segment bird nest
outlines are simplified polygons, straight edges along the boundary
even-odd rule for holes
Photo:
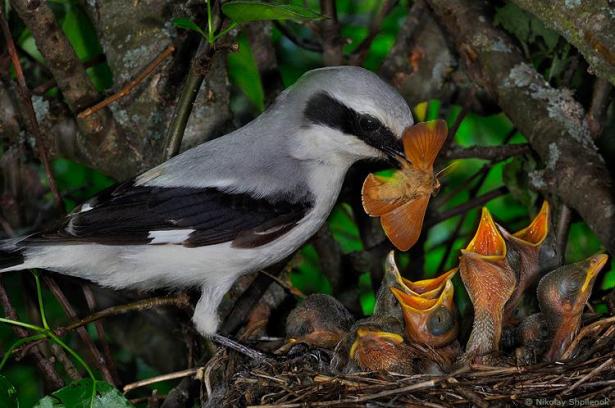
[[[349,407],[371,406],[375,407],[412,406],[444,407],[463,406],[612,406],[615,401],[615,317],[609,317],[585,327],[574,340],[574,357],[562,362],[536,364],[523,366],[513,365],[497,367],[474,365],[459,368],[448,374],[436,375],[425,374],[403,375],[390,372],[361,372],[349,374],[334,373],[330,367],[331,351],[318,349],[305,349],[285,356],[255,360],[231,351],[221,350],[208,364],[205,370],[204,379],[210,397],[207,406],[237,407],[242,406],[274,407],[278,408],[330,406]],[[261,343],[256,348],[267,349],[269,345]]]

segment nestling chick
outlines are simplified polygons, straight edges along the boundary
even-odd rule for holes
[[[550,335],[552,338],[545,359],[549,361],[555,361],[559,359],[575,337],[580,327],[583,310],[592,290],[596,277],[608,260],[608,256],[604,254],[599,254],[590,257],[586,260],[558,268],[544,276],[539,283],[537,292],[540,308]]]
[[[291,343],[297,343],[301,342],[313,346],[328,349],[333,349],[340,340],[348,331],[354,322],[354,318],[350,313],[337,299],[325,294],[314,294],[309,296],[304,300],[294,309],[290,313],[287,318],[286,325],[286,332],[287,340]]]
[[[480,222],[475,235],[467,247],[463,250],[460,259],[460,274],[474,308],[474,321],[471,333],[466,348],[464,360],[483,363],[490,359],[492,355],[498,352],[502,329],[502,322],[505,305],[511,297],[517,284],[516,275],[506,261],[507,248],[504,240],[497,228],[488,210],[483,208]]]
[[[517,285],[511,297],[506,304],[503,317],[504,325],[514,322],[514,314],[515,310],[521,301],[528,288],[532,286],[538,277],[540,269],[539,260],[540,249],[542,244],[546,238],[549,230],[549,204],[545,200],[539,212],[529,225],[525,228],[512,234],[498,224],[499,230],[505,240],[506,246],[506,260],[516,275]]]
[[[417,295],[413,295],[407,294],[395,288],[391,288],[391,290],[399,302],[401,306],[404,318],[406,333],[411,341],[434,348],[442,347],[451,343],[457,338],[458,330],[458,323],[456,310],[454,302],[454,287],[451,281],[447,280],[441,293],[437,299],[424,299]]]

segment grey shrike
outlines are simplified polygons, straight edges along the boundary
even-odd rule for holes
[[[84,203],[68,216],[62,228],[55,233],[41,233],[0,243],[0,272],[34,268],[41,268],[89,280],[108,287],[145,289],[201,287],[202,293],[192,319],[200,333],[207,336],[215,333],[219,322],[216,307],[238,276],[264,268],[292,254],[324,224],[336,201],[348,168],[358,160],[384,158],[402,153],[400,139],[404,129],[413,124],[411,112],[403,97],[375,74],[362,68],[345,66],[318,69],[308,72],[279,96],[270,108],[242,128],[191,149],[132,179],[113,187]]]

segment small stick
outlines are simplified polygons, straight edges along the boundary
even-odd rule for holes
[[[114,380],[109,368],[106,360],[98,349],[87,331],[84,327],[77,328],[77,332],[82,341],[90,352],[97,366],[101,372],[105,380],[111,384],[114,384]],[[76,312],[55,280],[49,276],[45,275],[43,279],[54,296],[58,301],[69,318],[73,319],[77,317]]]
[[[478,207],[496,198],[508,193],[508,189],[506,187],[502,186],[474,198],[475,199],[470,200],[465,203],[447,211],[441,213],[428,220],[425,228],[428,228],[445,220],[464,213],[476,207]]]
[[[82,377],[76,368],[63,349],[55,343],[51,343],[50,346],[53,354],[62,365],[64,369],[70,378],[74,381],[80,380]]]
[[[246,356],[258,361],[265,361],[270,359],[266,355],[256,350],[250,348],[235,341],[231,339],[218,334],[211,335],[211,340],[219,344],[224,347],[231,349]]]
[[[41,344],[37,344],[36,346],[32,347],[31,352],[38,369],[42,372],[47,384],[55,390],[64,386],[64,382],[55,369],[53,363],[42,353]],[[19,321],[17,314],[12,305],[4,287],[0,279],[0,301],[7,317],[8,317],[12,320]],[[15,326],[14,325],[13,330],[20,338],[28,337],[28,333],[25,329]]]
[[[139,311],[151,309],[155,307],[162,306],[173,305],[182,308],[186,308],[190,307],[188,294],[183,293],[173,296],[167,296],[144,299],[132,303],[110,307],[97,312],[78,320],[72,322],[64,326],[55,329],[54,332],[58,335],[62,335],[69,331],[107,317],[119,315],[132,311]]]
[[[568,234],[569,230],[572,213],[571,209],[569,207],[562,203],[556,230],[556,242],[557,248],[560,264],[564,264],[568,238]]]
[[[571,387],[564,391],[562,395],[568,394],[570,393],[591,378],[606,368],[612,365],[613,361],[613,358],[609,358],[609,359],[597,367],[592,370],[578,381],[574,383]]]
[[[311,403],[308,405],[313,407],[322,406],[329,406],[353,404],[398,394],[409,393],[413,391],[421,390],[434,387],[439,382],[443,380],[439,379],[436,379],[434,380],[430,380],[407,386],[391,390],[388,390],[352,399],[333,400]],[[248,408],[300,408],[305,406],[305,403],[293,403],[291,404],[256,405],[249,406]]]
[[[305,298],[307,296],[303,293],[298,289],[288,284],[278,277],[273,275],[265,270],[259,270],[259,274],[260,273],[270,278],[289,293],[301,299]]]
[[[278,21],[274,21],[273,24],[282,34],[285,37],[291,42],[297,46],[305,50],[319,53],[323,53],[323,48],[319,43],[313,42],[308,39],[305,39],[296,35],[287,27]]]
[[[512,144],[493,146],[477,146],[467,147],[453,146],[446,150],[445,149],[444,158],[449,159],[476,158],[497,161],[503,160],[513,156],[523,155],[532,151],[528,143],[520,143],[518,144]]]
[[[399,2],[399,0],[385,0],[384,4],[380,8],[369,24],[368,34],[365,39],[361,42],[353,52],[349,59],[349,65],[362,65],[375,38],[379,32],[382,24],[385,18]]]
[[[562,360],[566,360],[570,358],[573,353],[582,339],[602,326],[615,323],[615,316],[600,320],[589,325],[584,327],[574,339],[562,355]]]
[[[17,87],[19,98],[21,103],[21,107],[24,111],[24,120],[27,130],[35,137],[39,157],[43,165],[56,206],[62,214],[65,212],[62,198],[58,190],[56,181],[47,156],[46,144],[41,132],[32,103],[31,94],[26,82],[17,51],[10,29],[3,13],[3,7],[0,7],[0,23],[5,39],[9,55],[15,71],[18,86]]]
[[[153,60],[136,76],[136,78],[130,81],[125,85],[116,93],[91,107],[87,108],[79,113],[77,116],[80,119],[84,119],[93,114],[103,109],[118,100],[128,95],[153,72],[163,62],[175,51],[175,46],[172,44],[168,46]]]
[[[161,375],[138,381],[128,384],[123,387],[123,393],[126,394],[132,390],[156,383],[185,377],[197,374],[203,368],[193,368]]]
[[[103,354],[112,377],[114,380],[114,384],[119,384],[120,380],[115,363],[113,359],[110,347],[106,339],[106,333],[101,320],[94,322],[94,323],[98,336],[98,340],[101,345]],[[96,308],[96,301],[91,287],[87,284],[82,284],[82,290],[90,312],[94,312]]]

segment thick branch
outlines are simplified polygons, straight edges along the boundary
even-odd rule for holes
[[[612,192],[612,182],[603,160],[592,141],[583,109],[568,90],[554,89],[529,65],[524,62],[520,51],[504,33],[495,29],[476,3],[463,0],[448,1],[440,0],[428,0],[436,15],[449,32],[459,51],[471,77],[497,100],[501,108],[528,140],[532,148],[541,158],[545,166],[544,170],[530,173],[530,181],[534,188],[558,195],[566,205],[578,211],[610,253],[615,254],[615,199]]]
[[[37,47],[43,56],[71,111],[75,114],[99,101],[99,95],[87,75],[84,68],[58,24],[52,11],[46,2],[30,2],[26,0],[15,0],[11,3],[28,28],[32,31]],[[136,171],[140,156],[123,136],[108,109],[104,109],[89,117],[77,121],[82,134],[76,140],[78,159],[111,175],[121,178]]]
[[[553,29],[563,36],[581,52],[596,75],[615,84],[615,17],[612,2],[607,0],[587,1],[545,0],[512,0],[515,4],[537,16],[544,24]]]

